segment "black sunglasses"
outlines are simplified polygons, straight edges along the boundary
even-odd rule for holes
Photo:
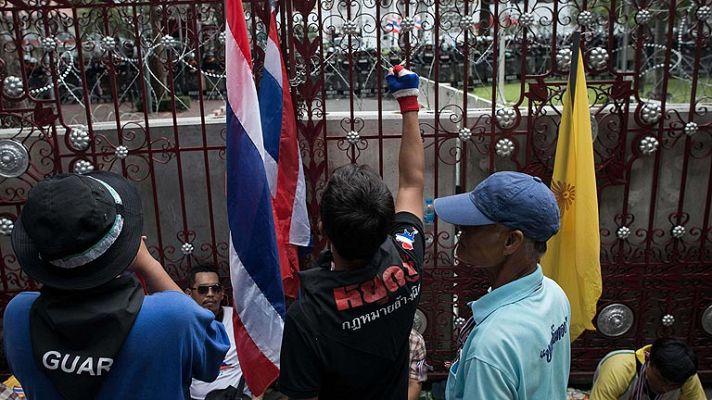
[[[198,287],[190,288],[193,290],[197,290],[198,293],[202,295],[208,294],[209,291],[212,290],[212,292],[218,294],[222,292],[223,288],[221,284],[217,283],[218,284],[206,285],[199,285]]]

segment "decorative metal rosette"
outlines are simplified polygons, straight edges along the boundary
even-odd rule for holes
[[[637,24],[641,25],[645,25],[646,24],[650,21],[652,17],[652,12],[647,9],[641,9],[635,13],[635,20]]]
[[[493,42],[494,38],[493,36],[489,35],[479,35],[475,37],[477,42],[479,44],[485,43],[483,44],[489,44]]]
[[[514,144],[512,140],[508,138],[502,138],[497,141],[495,146],[496,154],[501,157],[505,158],[510,156],[513,152],[515,148]]]
[[[0,142],[0,176],[7,178],[13,178],[22,175],[27,169],[29,165],[29,155],[27,150],[23,144],[11,139],[2,139]]]
[[[476,21],[474,17],[470,15],[464,15],[466,16],[462,16],[459,22],[459,25],[462,30],[467,30],[474,29],[476,25]]]
[[[425,331],[427,327],[428,323],[427,317],[426,316],[420,309],[416,309],[415,316],[414,314],[413,328],[417,331],[422,335]]]
[[[194,246],[190,243],[183,243],[181,246],[181,251],[184,255],[188,255],[192,254],[194,250]]]
[[[659,121],[662,116],[662,109],[660,105],[651,103],[644,103],[640,110],[640,116],[643,122],[651,125]]]
[[[353,131],[353,130],[346,133],[346,139],[349,143],[353,145],[357,144],[360,140],[360,134],[356,131]]]
[[[89,161],[85,160],[78,160],[74,165],[73,169],[75,173],[84,174],[92,172],[94,170],[94,166]]]
[[[125,159],[128,155],[128,149],[126,146],[120,145],[121,146],[117,146],[115,150],[115,156],[119,159]]]
[[[687,124],[686,122],[684,129],[684,133],[689,136],[691,136],[698,132],[699,128],[697,123],[693,122],[688,122]]]
[[[115,49],[117,44],[115,38],[110,36],[106,36],[101,39],[101,47],[105,50],[110,51]]]
[[[89,146],[90,142],[90,139],[88,131],[85,127],[72,127],[70,130],[70,135],[69,140],[73,148],[80,151],[86,150]]]
[[[591,25],[594,21],[595,17],[594,16],[590,11],[586,10],[581,12],[580,12],[577,18],[577,21],[579,25],[585,27]]]
[[[466,323],[466,319],[462,317],[457,317],[454,321],[454,325],[455,329],[460,329]]]
[[[169,35],[163,35],[160,40],[162,45],[165,47],[172,48],[177,46],[178,42],[173,36]]]
[[[681,225],[676,225],[678,226],[673,227],[672,231],[672,235],[673,237],[678,239],[682,238],[685,234],[686,233],[686,229]]]
[[[606,49],[599,47],[595,47],[590,51],[589,58],[589,66],[593,69],[598,70],[604,68],[607,64],[609,59],[609,55]]]
[[[403,32],[407,32],[413,30],[415,27],[416,23],[414,18],[409,16],[402,19],[401,26]]]
[[[458,134],[460,140],[463,141],[467,141],[471,139],[472,134],[470,129],[466,127],[463,127],[459,129]]]
[[[639,149],[643,155],[650,155],[656,152],[658,148],[659,144],[658,140],[652,136],[646,136],[641,140],[639,145]]]
[[[11,234],[14,227],[14,222],[6,217],[2,217],[1,219],[0,217],[0,235],[7,236]]]
[[[631,232],[630,228],[625,226],[622,226],[617,229],[616,234],[616,235],[619,239],[624,240],[628,238],[630,236]]]
[[[670,314],[667,314],[663,316],[661,321],[664,326],[669,327],[673,325],[675,321],[675,320],[674,316]]]
[[[712,335],[712,305],[710,305],[703,313],[701,319],[701,323],[704,330],[706,332],[710,335]]]
[[[533,25],[535,21],[535,17],[530,13],[524,13],[520,15],[519,20],[519,24],[525,27],[529,27]]]
[[[503,107],[496,110],[495,116],[497,124],[500,128],[504,129],[508,129],[513,127],[516,119],[516,115],[515,111],[511,108],[507,107]]]
[[[359,34],[360,30],[360,29],[356,22],[352,21],[345,21],[342,27],[342,32],[346,35],[355,36]]]
[[[613,337],[621,336],[630,330],[633,325],[634,317],[632,310],[628,306],[618,303],[607,305],[600,313],[597,319],[597,327],[600,332],[606,336]]]
[[[218,35],[218,39],[219,43],[224,45],[226,41],[226,33],[227,32],[223,31]]]
[[[23,93],[24,89],[22,79],[16,76],[7,76],[3,82],[3,90],[5,94],[9,97],[19,97]]]
[[[556,59],[558,68],[563,71],[569,70],[572,58],[572,53],[571,49],[565,48],[561,49],[557,52]]]
[[[49,36],[47,37],[43,37],[40,42],[40,46],[44,51],[49,52],[56,50],[57,46],[57,39],[53,36]]]
[[[709,19],[712,14],[712,7],[705,5],[703,5],[698,8],[696,12],[696,15],[699,21],[705,21]]]

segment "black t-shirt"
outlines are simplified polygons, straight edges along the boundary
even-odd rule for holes
[[[281,353],[280,391],[290,397],[299,399],[317,397],[321,400],[376,399],[406,399],[408,382],[409,336],[415,311],[419,300],[424,250],[422,223],[414,214],[402,212],[397,214],[391,232],[372,259],[364,268],[350,271],[331,271],[332,255],[328,252],[323,253],[316,268],[301,272],[301,288],[299,298],[287,311]]]

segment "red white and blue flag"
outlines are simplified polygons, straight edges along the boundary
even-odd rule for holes
[[[279,375],[279,359],[284,323],[285,306],[280,271],[270,191],[264,164],[266,154],[263,139],[257,92],[254,81],[250,48],[242,0],[226,0],[226,36],[225,51],[226,57],[227,113],[226,161],[227,177],[227,202],[230,233],[229,256],[235,311],[233,317],[236,349],[246,382],[253,394],[260,396]]]
[[[393,15],[386,20],[386,32],[396,33],[400,33],[401,29],[401,24],[402,18],[398,15]]]
[[[394,14],[396,15],[386,18],[385,31],[389,33],[400,33],[402,29],[402,23],[403,21],[400,15]],[[412,19],[413,29],[418,30],[422,30],[422,19],[420,15],[415,15]]]
[[[259,98],[265,151],[265,169],[272,196],[276,233],[284,291],[287,297],[296,298],[299,285],[298,273],[299,268],[297,246],[309,246],[311,232],[306,205],[306,190],[293,105],[290,91],[289,80],[281,50],[276,24],[276,8],[272,7],[268,38],[266,46],[264,67],[259,90]]]

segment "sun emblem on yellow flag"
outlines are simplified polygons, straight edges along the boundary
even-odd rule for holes
[[[575,199],[575,187],[567,182],[555,181],[552,184],[552,191],[555,196],[562,216],[568,208],[572,205]]]

